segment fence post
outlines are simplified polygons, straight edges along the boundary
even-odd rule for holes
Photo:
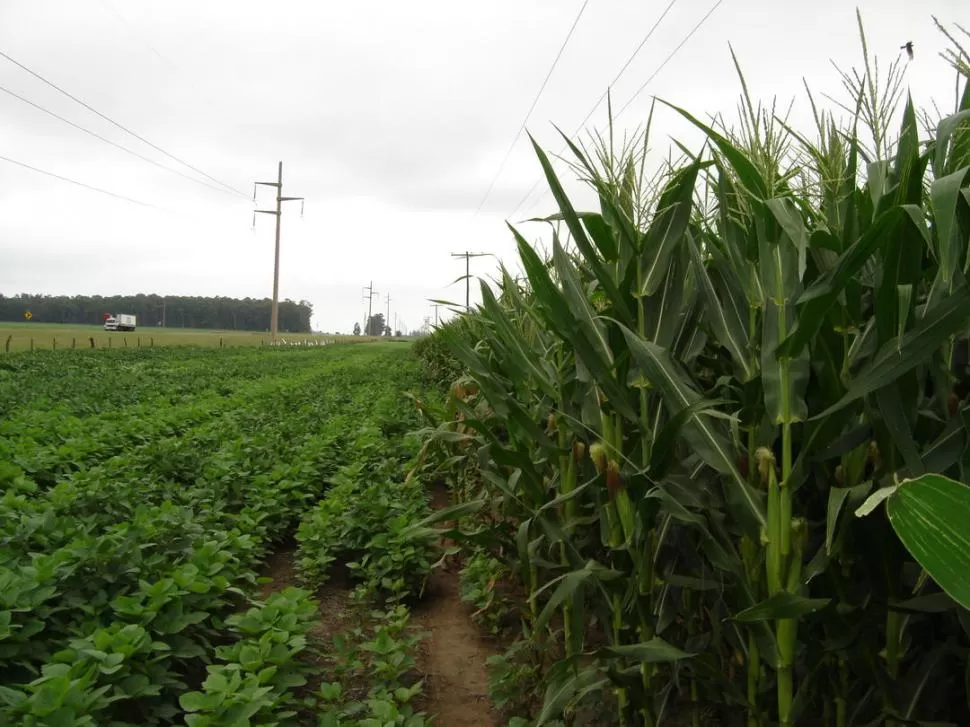
[[[127,338],[125,337],[123,337],[123,341],[124,347],[127,347]]]
[[[12,334],[9,334],[7,338],[5,344],[5,352],[9,354],[10,348],[10,346],[12,338]]]
[[[72,338],[72,350],[75,349],[76,349],[76,338]]]
[[[138,337],[137,338],[137,347],[140,348],[141,346],[140,340],[140,336]]]
[[[90,347],[93,349],[96,347],[95,340],[94,336],[89,338],[90,343]]]
[[[222,348],[223,348],[223,339],[224,338],[220,337],[219,342],[219,347]]]
[[[154,338],[152,337],[150,337],[150,347],[154,347]]]
[[[56,341],[56,337],[54,338],[52,338],[52,351],[56,351],[57,344]]]

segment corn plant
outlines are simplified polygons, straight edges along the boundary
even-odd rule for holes
[[[716,713],[723,724],[848,725],[970,719],[965,680],[970,618],[909,556],[882,510],[860,520],[851,516],[874,489],[933,471],[962,479],[967,438],[966,336],[970,319],[970,95],[963,51],[957,47],[954,65],[964,82],[957,108],[921,141],[916,109],[909,98],[894,115],[899,69],[893,66],[881,83],[866,51],[864,68],[845,75],[851,115],[846,123],[816,109],[815,141],[743,95],[740,130],[706,122],[670,106],[705,133],[708,143],[647,181],[644,171],[650,124],[640,139],[617,148],[612,133],[586,149],[566,138],[576,169],[598,196],[598,212],[577,211],[543,149],[532,143],[558,208],[549,218],[552,252],[543,258],[513,226],[525,282],[502,270],[496,292],[483,283],[481,307],[441,335],[473,383],[452,391],[448,406],[456,415],[427,428],[424,457],[436,471],[481,484],[453,483],[464,501],[422,524],[478,512],[477,525],[449,533],[504,555],[525,589],[522,632],[535,642],[556,644],[557,662],[546,669],[547,692],[536,723],[579,719],[571,708],[592,692],[611,692],[618,724],[658,725],[680,714],[699,726]]]

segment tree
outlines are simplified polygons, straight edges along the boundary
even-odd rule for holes
[[[361,333],[361,327],[359,323],[355,322],[353,329],[353,335],[358,337]]]
[[[33,322],[100,325],[105,313],[115,314],[124,313],[136,315],[139,327],[178,327],[257,331],[268,330],[272,302],[268,299],[234,299],[226,297],[166,296],[151,294],[106,296],[58,296],[22,294],[10,297],[0,296],[0,321],[21,321],[25,310],[31,310]],[[304,300],[297,302],[287,299],[279,302],[279,327],[281,331],[307,333],[311,331],[312,304]]]
[[[381,336],[385,328],[384,316],[383,313],[378,313],[371,316],[366,328],[366,335],[371,336]]]

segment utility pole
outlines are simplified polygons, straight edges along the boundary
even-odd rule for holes
[[[435,310],[435,327],[437,328],[439,324],[439,315],[438,310],[441,306],[441,304],[435,303],[433,303],[432,306]]]
[[[460,253],[451,253],[451,256],[457,258],[464,257],[466,261],[466,273],[465,277],[466,285],[466,311],[470,310],[470,258],[475,257],[487,256],[489,253],[474,253],[467,251]]]
[[[367,291],[366,298],[368,301],[368,311],[366,325],[365,323],[364,335],[369,335],[368,331],[372,318],[372,301],[375,296],[379,297],[379,292],[373,290],[373,284],[371,280],[370,285],[363,288],[364,291]]]
[[[391,325],[390,316],[390,306],[391,298],[389,293],[386,294],[386,305],[385,328],[389,330]],[[391,334],[388,335],[393,335],[393,329],[391,329]]]
[[[276,205],[276,210],[254,210],[253,226],[255,223],[255,213],[272,214],[276,216],[273,290],[271,317],[271,339],[276,342],[278,331],[278,300],[279,278],[280,236],[282,209],[282,201],[304,201],[304,197],[286,197],[282,195],[283,187],[283,164],[281,160],[278,165],[278,178],[276,182],[255,182],[253,199],[255,204],[256,196],[256,185],[272,186],[277,188]],[[303,207],[301,203],[301,218],[303,213]]]

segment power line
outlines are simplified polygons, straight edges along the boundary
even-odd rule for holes
[[[32,70],[0,50],[0,56],[28,73],[49,86],[128,134],[141,141],[162,154],[234,193],[249,200],[248,195],[221,181],[175,156],[102,113],[82,100],[61,88],[41,75]]]
[[[150,158],[140,154],[132,150],[51,111],[0,85],[1,91],[34,108],[76,129],[137,158],[164,170],[180,176],[193,182],[222,193],[230,193],[223,189],[164,165]]]
[[[663,20],[678,0],[671,0],[666,7],[664,11],[653,25],[637,47],[624,64],[620,70],[603,93],[578,126],[571,136],[574,137],[581,131],[585,125],[609,94],[609,88],[613,87],[618,82],[657,29]]]
[[[172,71],[176,70],[175,66],[166,58],[141,34],[137,30],[133,25],[106,0],[101,0],[101,4],[123,24],[128,28],[132,35],[137,37],[157,58]]]
[[[86,189],[138,205],[149,208],[163,209],[153,204],[148,203],[106,190],[66,177],[41,169],[19,161],[0,155],[0,160],[22,167],[40,174],[44,175],[79,186]]]
[[[720,5],[722,4],[723,0],[718,0],[701,19],[681,42],[667,57],[654,72],[637,90],[617,113],[613,119],[617,118],[622,114],[647,86],[663,69],[676,54],[690,39],[709,18]]]
[[[609,90],[619,81],[647,43],[678,0],[671,0],[659,17],[654,23],[628,58],[610,83],[576,128],[570,138],[574,137],[583,129],[585,125],[609,94]],[[543,179],[541,175],[520,200],[509,217],[512,217],[533,194]],[[565,143],[557,154],[561,154],[566,148]]]
[[[685,37],[661,63],[617,113],[612,116],[615,121],[619,116],[646,87],[660,73],[721,4],[724,0],[717,0],[715,3]],[[508,217],[512,218],[531,196],[545,178],[540,176],[519,202]],[[624,66],[624,71],[632,60],[656,29],[662,19],[669,11],[676,0],[673,1],[665,10],[635,52]],[[607,94],[604,93],[593,108],[570,138],[577,135]],[[535,206],[548,190],[533,202],[529,209]],[[567,146],[563,145],[559,152],[560,155]],[[613,82],[615,84],[621,72]]]
[[[476,210],[475,217],[479,214],[491,193],[507,162],[514,147],[525,128],[561,57],[585,11],[590,0],[584,0],[582,5],[573,22],[554,60],[515,135],[504,156],[502,161],[487,190]]]

